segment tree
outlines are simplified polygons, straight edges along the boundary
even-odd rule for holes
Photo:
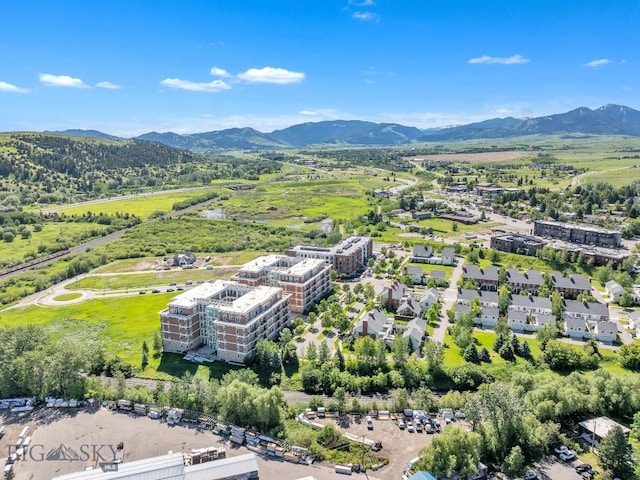
[[[507,284],[502,284],[499,289],[498,300],[499,313],[503,316],[506,315],[509,306],[511,302],[509,290]]]
[[[636,342],[630,344],[624,345],[619,349],[618,353],[619,361],[623,367],[632,370],[640,370],[640,342],[636,341]]]
[[[444,345],[440,342],[431,340],[427,340],[423,345],[422,354],[427,363],[427,371],[432,374],[442,371],[442,369],[444,358]]]
[[[478,363],[479,361],[479,355],[476,346],[472,344],[467,347],[464,352],[463,356],[465,360],[466,361],[472,363]]]
[[[318,359],[318,352],[317,347],[315,343],[312,342],[308,344],[306,355],[308,361],[313,365],[315,365]]]
[[[557,328],[553,325],[543,325],[538,331],[536,335],[537,339],[540,343],[541,350],[544,351],[547,345],[550,340],[554,340],[557,336]]]
[[[142,348],[142,355],[141,366],[143,370],[148,366],[149,360],[149,349],[147,344],[146,341],[143,341]]]
[[[337,412],[341,413],[345,412],[346,408],[346,390],[342,387],[338,387],[334,392],[332,398],[336,401],[337,407]]]
[[[456,472],[463,477],[475,473],[480,459],[480,436],[473,432],[468,432],[457,426],[445,428],[442,433],[433,439],[432,443],[421,451],[423,456],[416,465],[419,470],[426,470],[439,477],[443,476],[450,477]]]
[[[3,234],[3,240],[8,243],[10,243],[14,241],[15,236],[12,232],[8,231],[4,231]]]
[[[288,328],[284,328],[280,333],[279,337],[279,341],[281,345],[285,345],[292,340],[293,336],[291,330]]]
[[[619,478],[630,478],[632,465],[633,465],[632,448],[620,426],[615,426],[601,442],[597,454],[599,462],[603,469],[610,472],[611,476]]]
[[[160,331],[159,329],[154,332],[153,345],[153,349],[155,353],[156,357],[161,355],[163,351],[163,347],[162,336]]]
[[[521,473],[526,463],[526,460],[519,445],[515,445],[511,450],[509,454],[505,459],[502,465],[502,471],[510,476],[514,476]]]
[[[394,363],[396,369],[400,369],[404,366],[408,356],[408,340],[404,338],[401,334],[396,334],[392,347],[392,355]]]
[[[480,361],[483,362],[487,362],[487,363],[491,361],[490,355],[488,350],[484,347],[480,350],[480,351],[478,355]]]
[[[555,315],[558,320],[562,319],[562,315],[564,310],[564,303],[562,298],[560,294],[557,290],[554,290],[551,296],[552,307],[552,311],[553,315]]]
[[[453,221],[455,222],[452,222],[451,228],[452,232],[457,232],[458,230],[458,226],[457,222]]]
[[[340,371],[344,371],[345,367],[345,361],[344,356],[341,350],[342,349],[338,347],[336,350],[334,357],[334,361],[335,367],[336,368]]]
[[[323,339],[323,340],[320,344],[320,346],[318,352],[318,360],[320,365],[323,365],[327,363],[331,358],[331,354],[330,349],[326,340],[327,339]]]
[[[500,261],[500,255],[498,251],[494,249],[490,249],[489,251],[489,255],[488,259],[493,263],[491,264],[498,264]]]

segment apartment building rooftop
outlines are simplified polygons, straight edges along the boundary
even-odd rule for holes
[[[609,315],[608,307],[604,304],[597,302],[586,302],[575,300],[564,300],[564,311],[568,313],[581,314],[586,314],[597,315],[605,317],[608,317]]]
[[[538,220],[535,222],[544,225],[554,226],[562,228],[577,228],[584,231],[588,231],[597,233],[608,234],[619,234],[620,232],[616,230],[611,230],[594,226],[581,224],[572,224],[563,222],[546,220]]]
[[[312,270],[318,266],[327,263],[320,259],[314,259],[306,258],[288,267],[284,267],[278,268],[282,273],[294,276],[300,276]],[[292,258],[290,257],[284,257],[287,258]]]
[[[208,282],[201,284],[178,295],[172,299],[169,303],[170,306],[183,307],[187,308],[195,306],[199,301],[207,299],[220,292],[223,287],[218,284],[220,281],[213,283]]]
[[[550,299],[546,297],[533,296],[517,295],[511,295],[511,299],[510,305],[518,307],[532,308],[550,310],[552,309],[552,303]]]
[[[270,266],[278,262],[283,256],[273,254],[271,255],[261,256],[243,265],[240,269],[241,271],[254,272],[260,272],[265,268]]]
[[[212,305],[215,305],[218,310],[224,312],[241,314],[246,313],[255,308],[265,303],[273,296],[277,294],[283,290],[276,287],[272,287],[261,285],[248,290],[244,295],[229,301],[213,302]],[[224,282],[234,285],[225,285],[224,288],[231,287],[242,286],[234,282]]]

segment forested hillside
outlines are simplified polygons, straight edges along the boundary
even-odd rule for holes
[[[156,188],[169,188],[181,186],[208,185],[213,179],[255,178],[261,173],[280,171],[279,163],[265,159],[244,162],[241,166],[232,158],[224,156],[206,157],[189,151],[181,150],[163,144],[136,140],[114,140],[84,137],[74,137],[43,133],[12,133],[0,135],[0,210],[6,210],[21,205],[60,203],[96,198],[106,194],[127,193]]]

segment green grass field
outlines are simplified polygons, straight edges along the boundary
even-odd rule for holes
[[[423,271],[428,276],[432,270],[440,270],[445,272],[445,279],[448,281],[451,277],[454,268],[453,266],[424,264],[422,263],[409,262],[404,265],[409,266],[413,266],[422,267]]]
[[[223,278],[228,278],[236,273],[237,269],[230,267],[211,270],[201,269],[164,271],[144,273],[132,273],[120,275],[111,275],[89,276],[68,285],[68,290],[79,289],[107,290],[131,288],[142,288],[173,283],[183,284],[188,281],[205,281]]]
[[[54,298],[55,301],[61,301],[59,302],[73,300],[82,297],[82,293],[75,292],[71,292],[69,293],[61,294],[55,297]]]
[[[26,255],[31,253],[35,256],[41,256],[44,254],[37,254],[37,249],[40,244],[49,247],[56,245],[64,246],[78,243],[75,239],[80,235],[87,234],[92,230],[101,231],[106,230],[105,226],[92,223],[45,223],[41,232],[35,232],[29,227],[32,233],[30,239],[24,239],[18,234],[12,242],[8,242],[0,241],[0,258],[5,259],[15,259],[23,261]]]
[[[183,201],[192,198],[202,196],[212,191],[220,190],[220,188],[211,188],[177,192],[171,192],[154,195],[148,195],[132,198],[120,199],[116,198],[84,205],[65,207],[61,207],[56,210],[67,215],[81,215],[87,212],[97,213],[114,214],[117,212],[133,214],[145,220],[152,212],[159,211],[167,212],[171,211],[174,203]]]

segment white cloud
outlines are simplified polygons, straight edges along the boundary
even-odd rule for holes
[[[226,70],[216,67],[212,67],[210,71],[211,76],[220,77],[226,78],[231,76]]]
[[[238,74],[237,77],[242,80],[252,83],[262,83],[281,84],[279,85],[298,83],[302,82],[305,78],[305,74],[301,72],[295,72],[280,68],[264,67],[260,69],[254,68],[249,69],[245,72]]]
[[[109,89],[119,89],[123,88],[119,85],[106,81],[101,81],[96,84],[96,87],[100,88]]]
[[[73,77],[66,75],[39,74],[39,81],[46,86],[57,87],[80,88],[89,88],[81,79]]]
[[[603,59],[598,59],[587,62],[584,66],[592,68],[596,68],[612,63],[612,60],[605,58],[601,58]]]
[[[314,116],[318,115],[318,112],[309,110],[302,110],[298,113],[301,115],[308,116]]]
[[[231,89],[231,86],[222,80],[215,80],[211,82],[196,82],[175,78],[168,78],[159,82],[163,85],[170,88],[179,89],[197,92],[217,92]]]
[[[0,92],[19,93],[25,93],[29,92],[29,89],[23,88],[18,87],[12,84],[6,82],[0,81]]]
[[[467,62],[470,64],[500,64],[505,65],[518,64],[522,64],[530,62],[530,60],[520,55],[515,55],[508,57],[495,57],[484,55],[483,56],[472,58]]]
[[[365,21],[379,21],[379,16],[373,13],[369,12],[353,12],[352,17],[358,20]]]
[[[375,6],[376,4],[374,0],[349,0],[349,5],[359,6],[364,7]]]

